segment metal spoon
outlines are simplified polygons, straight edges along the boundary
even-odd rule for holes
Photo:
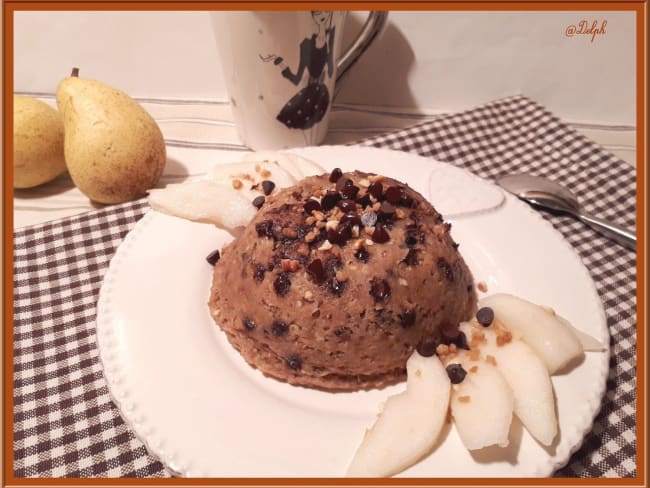
[[[497,184],[519,198],[535,207],[544,208],[569,214],[590,225],[596,230],[629,249],[636,250],[636,234],[598,218],[586,215],[582,213],[578,199],[571,191],[554,181],[541,177],[522,174],[503,177],[497,180]]]

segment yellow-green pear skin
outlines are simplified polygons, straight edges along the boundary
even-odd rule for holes
[[[162,133],[154,120],[140,104],[123,92],[99,81],[71,76],[59,82],[56,95],[57,104],[63,117],[65,132],[65,157],[69,173],[77,188],[95,202],[110,204],[124,202],[144,196],[147,190],[155,187],[163,172],[166,161],[166,150]]]
[[[64,128],[62,119],[58,111],[44,102],[31,97],[23,96],[14,96],[14,125],[13,170],[14,188],[22,189],[34,187],[50,181],[65,171],[66,167],[64,156]]]

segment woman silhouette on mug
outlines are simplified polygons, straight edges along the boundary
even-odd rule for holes
[[[331,79],[333,72],[333,59],[334,37],[335,28],[331,27],[332,11],[311,11],[312,18],[317,26],[317,30],[311,37],[303,39],[299,48],[299,65],[294,73],[284,62],[282,57],[275,55],[260,58],[266,62],[272,61],[282,69],[281,74],[297,87],[301,82],[306,69],[308,73],[307,85],[296,93],[284,106],[276,117],[279,121],[289,128],[303,130],[306,142],[311,143],[314,139],[312,131],[306,132],[322,120],[329,107],[330,95],[326,86],[323,82],[325,75],[325,67],[327,67],[327,76]]]

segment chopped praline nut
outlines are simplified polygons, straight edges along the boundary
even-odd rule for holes
[[[220,252],[218,249],[213,251],[206,257],[206,260],[209,264],[213,266],[219,261],[220,257]]]
[[[298,270],[300,266],[300,264],[297,260],[289,259],[282,259],[281,262],[281,266],[283,271],[294,272]]]
[[[255,323],[252,319],[248,318],[244,318],[243,323],[244,327],[247,331],[251,331],[255,329],[256,328],[256,324]]]
[[[268,196],[274,190],[275,186],[276,186],[274,182],[269,180],[265,180],[261,183],[264,194]]]
[[[282,234],[284,238],[291,239],[295,239],[299,236],[297,232],[294,228],[290,227],[284,227],[282,230]]]
[[[460,364],[452,363],[447,366],[446,369],[447,374],[452,384],[458,384],[462,382],[465,378],[467,373]]]
[[[476,316],[477,321],[483,326],[487,327],[491,325],[494,319],[494,314],[493,310],[489,307],[482,307],[477,311]]]
[[[275,292],[279,296],[284,296],[288,293],[291,286],[291,281],[288,274],[285,272],[280,272],[277,276],[273,284]]]
[[[370,289],[369,294],[374,298],[375,302],[385,302],[389,300],[391,295],[391,291],[390,286],[386,280],[375,278],[373,278],[370,283]]]
[[[337,167],[338,168],[334,168],[330,174],[329,179],[330,182],[335,183],[340,179],[343,174],[342,170],[341,169]]]
[[[243,187],[243,183],[238,179],[233,179],[232,182],[232,187],[237,190],[241,189]]]
[[[254,199],[253,198],[252,205],[258,209],[260,209],[263,205],[265,202],[265,197],[260,195]]]
[[[289,329],[289,325],[285,322],[281,320],[275,320],[272,324],[271,328],[271,332],[276,336],[280,337],[285,335],[288,333]]]
[[[300,370],[302,366],[302,360],[300,356],[296,354],[292,354],[286,358],[286,363],[288,367],[294,370]]]
[[[416,351],[423,357],[431,357],[436,353],[436,349],[438,344],[434,337],[428,337],[422,338],[416,347]]]

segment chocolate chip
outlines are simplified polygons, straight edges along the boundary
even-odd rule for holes
[[[206,261],[211,265],[214,266],[220,259],[220,252],[218,249],[213,251],[206,257]]]
[[[320,211],[321,209],[321,205],[317,200],[313,199],[308,199],[305,203],[303,208],[305,213],[308,215],[311,215],[312,211]]]
[[[356,199],[356,202],[363,208],[370,206],[372,203],[370,197],[371,196],[367,193],[363,195],[363,196]]]
[[[375,278],[370,282],[371,287],[370,288],[369,294],[374,298],[375,302],[384,302],[389,300],[391,295],[391,290],[389,285],[386,280]]]
[[[287,334],[289,330],[289,326],[286,322],[279,320],[277,320],[272,323],[271,330],[273,334],[274,335],[279,337],[283,336]]]
[[[340,179],[343,174],[342,170],[339,168],[334,168],[330,174],[329,181],[333,183],[335,183]]]
[[[345,288],[345,282],[341,282],[334,277],[330,279],[328,283],[328,287],[331,293],[335,295],[340,296],[343,292]]]
[[[325,278],[325,272],[322,261],[319,259],[315,259],[306,267],[306,271],[315,283],[319,284],[323,282]]]
[[[400,320],[400,324],[404,327],[408,327],[412,326],[415,322],[416,315],[414,309],[407,309],[397,315]]]
[[[459,331],[458,337],[452,342],[459,348],[467,350],[470,350],[465,333],[461,331]]]
[[[348,185],[341,190],[341,195],[346,199],[354,200],[360,190],[358,186],[352,185]]]
[[[387,202],[382,202],[378,212],[378,219],[383,222],[389,221],[393,219],[395,215],[395,207]]]
[[[368,251],[365,248],[361,247],[356,251],[354,255],[356,259],[364,263],[368,261],[370,255]]]
[[[402,198],[406,197],[406,194],[403,188],[398,186],[391,186],[386,190],[385,194],[386,200],[392,204],[397,204],[401,203]]]
[[[261,282],[264,280],[266,269],[265,265],[258,263],[255,267],[254,273],[254,277],[256,281]]]
[[[336,203],[342,199],[341,195],[339,192],[332,190],[328,190],[321,200],[321,206],[323,211],[328,211],[332,209],[336,204]]]
[[[337,202],[336,206],[340,208],[343,212],[347,212],[356,211],[356,202],[353,200],[349,199],[345,199],[338,202]]]
[[[382,198],[383,194],[383,186],[381,182],[377,181],[373,183],[368,187],[368,193],[374,197],[375,199],[379,200]]]
[[[346,187],[348,186],[352,186],[354,184],[352,180],[350,178],[344,177],[346,178],[339,178],[337,181],[335,186],[337,191],[340,192]]]
[[[385,229],[383,225],[379,224],[375,227],[375,229],[372,235],[372,241],[381,244],[386,242],[390,239],[390,235],[388,233]]]
[[[332,243],[340,246],[344,246],[347,241],[352,237],[352,229],[351,231],[352,223],[348,221],[344,223],[340,223],[336,229],[328,229],[327,234],[327,239]]]
[[[410,208],[416,208],[418,205],[416,201],[414,199],[407,195],[406,195],[401,199],[400,203],[402,206]]]
[[[259,237],[264,237],[273,238],[273,222],[269,220],[266,220],[256,224],[256,232]]]
[[[344,326],[339,328],[334,332],[336,336],[343,340],[348,340],[350,337],[352,333],[351,329],[348,327]]]
[[[448,282],[453,282],[454,278],[453,270],[448,262],[443,258],[438,258],[436,263],[437,267]]]
[[[279,296],[283,296],[288,293],[291,286],[291,281],[289,277],[288,273],[282,272],[277,275],[277,276],[273,284],[275,292]]]
[[[421,339],[416,348],[417,352],[424,357],[431,357],[436,353],[436,349],[438,344],[434,337],[426,337]]]
[[[366,211],[368,212],[364,212],[361,216],[361,222],[364,226],[369,227],[373,227],[376,225],[377,219],[377,215],[375,212],[371,211]]]
[[[243,323],[244,326],[246,330],[251,331],[255,329],[256,328],[256,324],[255,323],[252,319],[248,318],[244,318]]]
[[[252,205],[258,209],[260,209],[263,205],[265,202],[265,197],[263,196],[258,196],[252,201]]]
[[[300,356],[296,354],[293,354],[286,358],[286,363],[288,367],[294,370],[300,370],[302,366],[302,362],[303,362]]]
[[[418,250],[414,249],[409,249],[408,253],[402,261],[404,263],[409,266],[415,266],[419,264],[418,255],[417,257]]]
[[[350,212],[343,215],[340,220],[340,223],[344,224],[348,222],[350,222],[352,226],[353,225],[361,226],[362,224],[361,218],[355,213],[354,212]]]
[[[275,183],[269,180],[265,180],[261,182],[262,186],[262,187],[264,194],[268,196],[273,191],[275,187]]]
[[[446,370],[447,374],[452,384],[458,384],[462,382],[465,378],[467,373],[460,364],[454,363],[447,365]]]
[[[494,310],[489,307],[482,307],[477,311],[476,316],[477,320],[482,326],[487,327],[491,325],[494,319]]]

